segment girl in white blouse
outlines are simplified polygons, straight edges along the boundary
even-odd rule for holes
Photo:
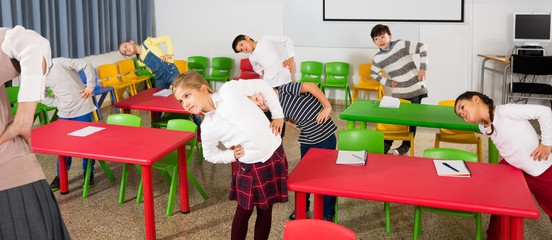
[[[276,95],[272,88],[263,80],[230,81],[222,86],[218,92],[214,92],[206,81],[197,73],[193,71],[188,71],[175,78],[173,85],[173,95],[182,104],[183,108],[193,114],[204,113],[205,118],[201,125],[201,136],[203,148],[203,155],[207,161],[215,163],[230,163],[238,161],[232,179],[229,199],[238,202],[232,226],[231,239],[246,239],[248,221],[255,207],[257,207],[257,217],[255,227],[255,239],[268,239],[270,231],[273,204],[279,202],[287,202],[288,198],[287,189],[287,159],[282,147],[280,133],[283,123],[283,112]],[[274,115],[271,123],[264,114],[248,97],[256,93],[260,93],[266,98],[266,104]],[[219,149],[218,144],[222,143],[226,149]]]

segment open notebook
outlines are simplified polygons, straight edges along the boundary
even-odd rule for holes
[[[434,159],[434,164],[438,175],[441,176],[462,177],[469,177],[472,175],[471,174],[467,166],[464,161],[460,160],[442,160]]]
[[[339,150],[336,162],[336,164],[351,165],[365,165],[367,157],[367,153],[365,150],[359,151],[351,151]]]

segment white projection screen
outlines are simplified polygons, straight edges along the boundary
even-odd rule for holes
[[[384,21],[389,22],[463,22],[464,8],[463,0],[389,0],[385,1],[377,0],[323,0],[323,21],[376,21],[380,22]]]

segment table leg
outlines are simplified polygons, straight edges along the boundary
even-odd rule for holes
[[[347,129],[354,129],[355,127],[355,123],[357,122],[350,120],[348,122]]]
[[[500,226],[499,239],[503,240],[504,239],[510,239],[510,217],[506,216],[500,216],[499,223]]]
[[[305,219],[306,217],[306,193],[302,192],[295,192],[295,212],[296,218],[294,219]]]
[[[123,113],[130,114],[130,109],[124,109],[123,111],[125,112]]]
[[[151,166],[142,166],[142,177],[143,183],[144,209],[145,219],[146,235],[146,239],[156,239],[155,226],[155,221],[154,204],[152,184],[152,170]]]
[[[180,191],[181,205],[181,213],[186,214],[190,212],[189,198],[188,193],[189,193],[188,188],[187,164],[186,151],[186,145],[182,145],[182,146],[178,148],[178,156],[179,178]]]
[[[156,119],[157,117],[157,112],[155,111],[151,111],[150,113],[151,119],[152,121]]]
[[[508,87],[507,80],[507,76],[508,76],[507,72],[510,66],[510,64],[507,64],[504,69],[503,76],[503,83],[502,100],[502,104],[506,104],[508,102],[507,95]]]
[[[511,217],[510,218],[510,239],[522,240],[524,237],[524,222],[523,218]]]
[[[498,151],[495,145],[491,139],[492,138],[488,138],[488,162],[490,163],[497,164],[498,162]]]
[[[486,67],[485,69],[485,63],[490,59],[485,58],[482,60],[481,67],[481,73],[480,88],[480,92],[483,93],[484,93],[484,75],[485,71]]]
[[[314,204],[313,215],[313,219],[318,219],[322,220],[323,218],[323,199],[324,195],[318,194],[313,194],[314,196]]]
[[[62,155],[58,156],[59,175],[60,179],[60,194],[62,194],[63,195],[68,193],[69,192],[68,187],[68,179],[67,164],[67,160],[66,156],[60,156]]]

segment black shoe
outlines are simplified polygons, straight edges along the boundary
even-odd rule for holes
[[[334,222],[334,217],[336,216],[332,215],[326,215],[328,216],[324,216],[323,219],[323,220],[331,222]]]
[[[290,214],[288,218],[290,219],[288,220],[295,220],[296,219],[295,214],[295,210],[293,210],[291,214]]]
[[[53,180],[50,185],[49,185],[52,192],[54,192],[60,189],[60,183],[59,176],[56,176]]]
[[[92,172],[90,175],[89,185],[87,186],[90,188],[94,186],[94,175]],[[85,181],[85,180],[84,178],[82,186],[84,187]]]
[[[384,143],[384,154],[387,154],[389,151],[392,145],[390,144]]]
[[[405,155],[410,149],[411,148],[407,146],[403,144],[404,145],[399,146],[398,148],[393,150],[393,154],[396,155]]]

